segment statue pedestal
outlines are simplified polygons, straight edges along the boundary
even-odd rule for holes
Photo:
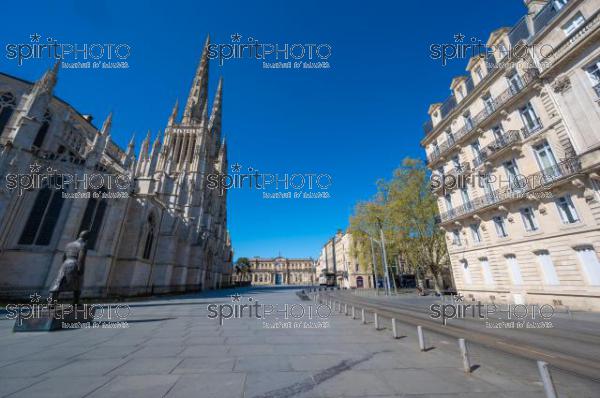
[[[93,323],[95,312],[95,307],[88,304],[79,304],[75,306],[70,304],[57,304],[48,309],[48,306],[29,306],[25,311],[21,310],[15,321],[12,332],[57,331],[55,330],[84,328],[88,324]]]

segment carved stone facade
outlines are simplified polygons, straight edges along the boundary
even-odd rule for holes
[[[159,132],[151,143],[150,131],[136,157],[133,137],[126,150],[122,150],[111,138],[112,115],[108,116],[99,130],[93,125],[91,117],[82,115],[70,105],[53,95],[58,73],[58,64],[33,83],[0,73],[0,174],[3,178],[0,188],[0,290],[5,297],[25,297],[32,292],[46,292],[59,269],[65,245],[76,237],[81,230],[90,229],[89,247],[82,297],[125,296],[178,292],[217,288],[230,283],[232,251],[227,225],[226,195],[206,187],[205,175],[227,172],[227,146],[221,135],[222,80],[218,85],[210,116],[208,110],[208,43],[207,39],[182,116],[178,118],[178,104],[173,108],[163,135]],[[41,183],[22,190],[14,189],[13,178],[28,182],[27,178],[38,179]]]

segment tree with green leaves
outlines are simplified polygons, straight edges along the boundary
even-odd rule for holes
[[[251,264],[248,258],[244,257],[241,257],[237,259],[235,266],[235,270],[236,274],[241,275],[241,280],[246,281],[250,280],[251,282]]]
[[[449,267],[449,256],[447,250],[444,231],[440,229],[436,221],[438,210],[437,200],[431,191],[428,176],[428,171],[422,161],[406,157],[399,168],[395,170],[393,178],[387,185],[387,207],[388,217],[395,230],[396,243],[412,268],[419,274],[429,273],[433,276],[434,286],[437,293],[441,293],[440,285],[444,268]]]
[[[369,201],[360,203],[356,206],[354,215],[350,218],[350,230],[356,241],[356,254],[361,264],[372,264],[369,236],[377,238],[380,225],[385,236],[388,259],[392,259],[402,255],[412,270],[418,275],[429,273],[433,276],[436,292],[441,293],[440,281],[443,269],[449,265],[449,259],[445,242],[445,234],[437,225],[435,219],[438,213],[437,200],[430,190],[428,178],[428,171],[421,160],[406,158],[400,167],[394,171],[392,179],[388,181],[383,180],[377,181],[377,194]],[[376,262],[381,263],[378,250],[374,250],[377,254]]]

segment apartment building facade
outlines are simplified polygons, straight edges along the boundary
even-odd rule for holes
[[[440,227],[446,231],[454,278],[458,289],[467,299],[520,304],[528,303],[549,304],[587,310],[600,310],[600,98],[600,0],[526,0],[527,14],[513,27],[501,28],[492,32],[487,43],[488,52],[470,59],[467,66],[467,75],[454,78],[450,86],[452,94],[445,102],[432,104],[429,109],[430,120],[424,126],[426,135],[422,142],[432,174],[432,188],[438,196]]]
[[[366,268],[359,265],[358,258],[352,254],[353,239],[352,234],[338,230],[336,234],[323,245],[320,256],[317,262],[317,274],[320,275],[324,272],[335,272],[337,286],[348,289],[359,288],[372,288],[373,284],[372,275],[366,271]]]

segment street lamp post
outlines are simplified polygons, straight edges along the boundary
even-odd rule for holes
[[[379,294],[379,288],[377,279],[376,268],[375,256],[374,251],[373,242],[373,238],[369,236],[371,246],[372,260],[373,281],[374,283],[377,295]]]
[[[382,250],[382,256],[384,267],[385,272],[386,290],[388,294],[391,290],[389,274],[386,251],[385,246],[385,241],[381,220],[378,219],[379,228],[380,232],[380,237],[381,241],[380,245]]]

